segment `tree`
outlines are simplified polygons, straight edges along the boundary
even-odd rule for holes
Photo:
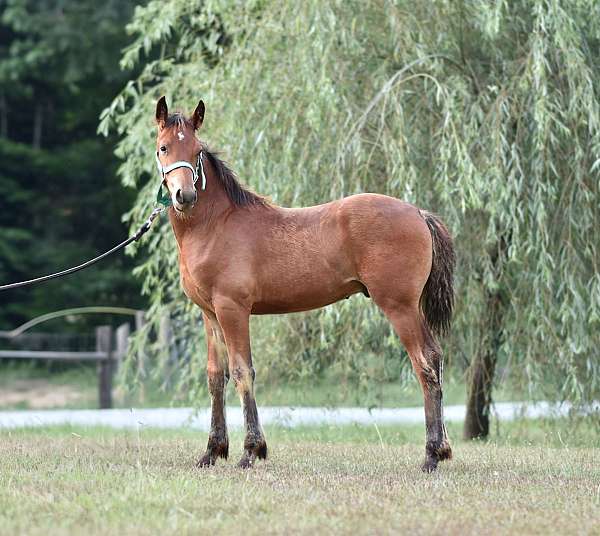
[[[586,0],[564,4],[550,0],[524,0],[517,2],[393,2],[361,3],[217,2],[193,5],[177,0],[167,3],[153,1],[137,11],[130,28],[138,38],[124,56],[124,65],[136,65],[142,53],[162,47],[158,60],[146,64],[137,80],[130,81],[104,114],[102,129],[117,128],[123,136],[116,154],[129,157],[119,169],[124,185],[140,185],[137,202],[127,219],[136,225],[151,207],[156,184],[149,152],[153,142],[152,110],[157,97],[164,93],[189,110],[200,96],[208,103],[204,137],[222,149],[248,184],[285,205],[311,204],[361,191],[375,191],[400,197],[441,213],[453,232],[458,252],[457,311],[452,337],[444,344],[455,370],[468,371],[469,409],[465,431],[468,437],[485,436],[498,366],[515,384],[530,388],[530,394],[583,402],[599,395],[600,365],[597,359],[600,285],[598,266],[598,187],[599,149],[598,69],[600,22],[589,15],[595,4]],[[272,373],[312,374],[331,363],[358,378],[378,372],[384,378],[398,377],[398,344],[377,312],[365,300],[353,299],[316,313],[258,320],[254,324],[255,353]],[[163,228],[149,245],[150,257],[137,268],[152,303],[150,317],[156,323],[165,307],[183,328],[177,342],[181,350],[184,382],[197,376],[199,347],[188,339],[199,319],[174,284],[177,279],[176,249],[168,229]]]
[[[123,20],[132,17],[134,3],[111,0],[101,3],[66,0],[7,0],[0,3],[0,142],[0,196],[2,200],[0,215],[0,279],[2,283],[26,279],[77,264],[107,249],[125,237],[126,230],[119,219],[134,197],[115,180],[116,164],[112,151],[116,136],[106,140],[96,135],[98,114],[132,73],[119,71],[118,60],[127,40]],[[131,276],[131,260],[114,256],[111,262],[71,277],[43,285],[3,293],[0,323],[8,329],[49,309],[101,301],[106,304],[142,305],[138,286]]]

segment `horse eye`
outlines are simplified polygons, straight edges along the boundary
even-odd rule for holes
[[[166,145],[165,147],[164,145],[160,147],[160,151],[163,153],[166,153],[167,150]]]

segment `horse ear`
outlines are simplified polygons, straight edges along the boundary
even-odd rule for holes
[[[205,111],[205,107],[204,102],[200,100],[193,114],[192,119],[194,130],[197,130],[202,125],[204,118]]]
[[[161,131],[164,127],[168,117],[168,109],[165,96],[163,96],[157,101],[156,112],[156,121]]]

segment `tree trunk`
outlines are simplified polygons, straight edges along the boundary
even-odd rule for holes
[[[479,439],[486,438],[489,434],[489,416],[492,399],[492,392],[493,380],[496,363],[496,357],[492,349],[487,349],[484,353],[477,356],[474,363],[472,364],[468,399],[464,427],[464,435],[465,439]]]
[[[6,97],[3,91],[0,95],[0,138],[4,139],[8,139],[8,109]]]
[[[40,149],[41,145],[42,134],[43,118],[43,107],[41,103],[37,101],[35,108],[33,131],[32,147],[35,149]]]
[[[483,439],[489,435],[489,418],[492,401],[492,389],[497,360],[497,353],[501,344],[502,320],[504,307],[499,291],[488,297],[487,303],[488,307],[488,317],[486,322],[484,339],[481,345],[481,349],[472,364],[469,377],[469,389],[464,427],[464,439]]]

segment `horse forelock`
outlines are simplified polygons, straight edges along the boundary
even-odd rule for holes
[[[168,116],[164,126],[166,128],[176,127],[178,130],[182,130],[184,128],[191,128],[193,131],[193,125],[190,119],[186,118],[182,113],[177,112]]]

